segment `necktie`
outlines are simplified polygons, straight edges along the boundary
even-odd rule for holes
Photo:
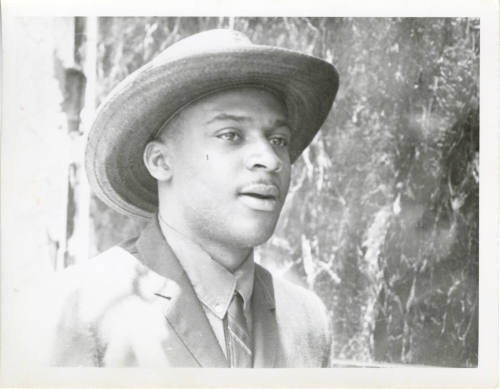
[[[252,367],[253,358],[252,355],[252,343],[250,334],[248,330],[246,321],[243,310],[243,300],[239,293],[235,292],[231,301],[227,314],[227,329],[226,334],[228,357],[231,367],[246,368]]]

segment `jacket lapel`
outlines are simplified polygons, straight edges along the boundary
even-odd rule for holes
[[[273,281],[271,274],[261,266],[257,265],[255,269],[255,283],[252,302],[254,329],[254,368],[264,368],[275,367],[277,354],[279,346],[278,330],[277,326],[275,305]]]
[[[188,278],[170,247],[165,240],[155,217],[145,228],[139,238],[136,245],[138,252],[139,259],[150,269],[171,281],[168,287],[158,290],[156,294],[160,300],[168,322],[199,365],[203,367],[228,367],[228,363],[200,303]]]

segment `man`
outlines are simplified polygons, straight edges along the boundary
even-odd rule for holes
[[[96,194],[111,207],[125,214],[151,220],[140,235],[58,276],[51,301],[56,308],[53,316],[56,336],[48,337],[49,363],[58,366],[228,367],[320,367],[328,365],[331,342],[328,317],[322,303],[313,293],[276,278],[254,262],[253,248],[265,242],[273,233],[289,187],[291,166],[319,129],[331,108],[338,86],[337,72],[332,65],[317,58],[280,48],[254,45],[241,33],[228,30],[213,30],[194,35],[176,43],[121,83],[101,106],[88,140],[86,165],[90,183]]]

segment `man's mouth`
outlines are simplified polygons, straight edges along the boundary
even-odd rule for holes
[[[261,211],[272,211],[276,208],[280,194],[279,188],[273,184],[267,184],[259,183],[257,184],[251,184],[244,187],[238,192],[238,197],[250,208]]]
[[[275,196],[271,195],[264,195],[257,193],[241,193],[240,195],[248,196],[257,198],[258,199],[262,199],[275,200],[276,198]]]

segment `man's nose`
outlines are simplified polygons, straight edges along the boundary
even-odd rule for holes
[[[268,139],[259,139],[252,142],[247,158],[246,165],[249,170],[261,170],[273,172],[279,172],[283,167],[283,160],[270,143]]]

